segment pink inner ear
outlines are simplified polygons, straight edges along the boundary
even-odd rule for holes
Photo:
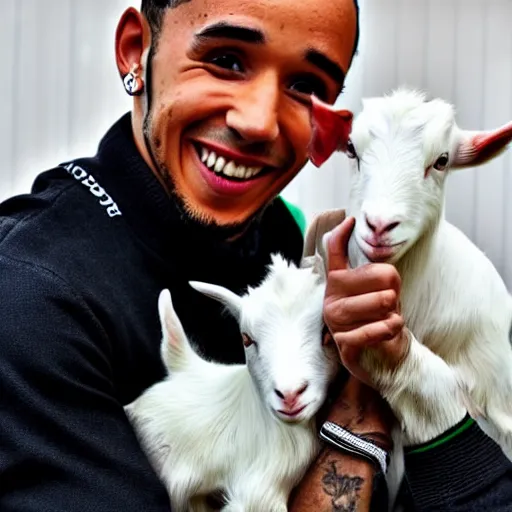
[[[347,143],[352,127],[353,114],[347,110],[336,110],[331,106],[312,96],[311,120],[312,130],[312,136],[310,141],[309,150],[310,159],[315,166],[320,167],[336,150],[345,151]]]
[[[470,136],[464,137],[459,146],[455,161],[453,166],[462,166],[469,165],[474,166],[482,164],[500,154],[512,140],[512,122],[495,130],[486,132],[474,133]]]

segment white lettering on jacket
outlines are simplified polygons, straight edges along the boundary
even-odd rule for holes
[[[88,188],[92,195],[99,199],[99,204],[107,208],[106,209],[107,213],[110,217],[121,216],[122,214],[116,203],[113,200],[97,182],[94,177],[78,165],[72,163],[65,166],[65,169],[78,181],[83,185]]]

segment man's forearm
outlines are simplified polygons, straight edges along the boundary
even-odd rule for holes
[[[370,462],[326,446],[322,451],[292,495],[289,504],[289,512],[303,512],[307,511],[324,512],[367,512],[370,508],[374,480],[376,469]]]

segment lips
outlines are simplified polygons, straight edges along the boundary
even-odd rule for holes
[[[287,418],[292,419],[296,418],[307,406],[307,404],[302,406],[291,411],[282,410],[282,409],[276,411],[280,414],[287,417]]]
[[[249,156],[227,147],[219,145],[210,141],[194,140],[193,144],[202,162],[211,170],[216,173],[220,174],[229,179],[236,179],[240,180],[252,178],[256,176],[276,169],[276,166],[265,160]]]
[[[193,159],[204,181],[210,190],[221,196],[238,196],[244,194],[250,190],[267,175],[272,168],[265,168],[254,166],[248,167],[230,160],[228,162],[226,156],[207,150],[203,145],[193,142],[190,147]],[[224,161],[218,162],[221,157]],[[207,152],[203,152],[203,147]],[[230,175],[226,175],[226,170]]]
[[[363,253],[370,261],[375,262],[384,262],[390,259],[396,254],[400,247],[404,245],[405,241],[400,242],[392,244],[380,243],[376,244],[364,239],[359,239],[356,237],[357,244]]]

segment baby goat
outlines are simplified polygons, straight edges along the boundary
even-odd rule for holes
[[[325,277],[322,261],[319,257],[304,259],[300,269],[278,255],[273,255],[267,276],[257,288],[251,288],[241,297],[220,286],[190,281],[195,289],[223,303],[239,322],[247,365],[225,365],[203,360],[193,349],[173,308],[169,291],[165,290],[160,294],[158,307],[163,331],[162,358],[170,374],[165,380],[152,386],[125,409],[155,469],[168,489],[173,512],[207,511],[206,495],[221,489],[228,500],[223,512],[286,512],[289,494],[319,451],[314,416],[326,397],[327,389],[339,366],[335,348],[322,346],[323,308]],[[212,332],[212,342],[219,342]]]
[[[352,267],[371,262],[387,262],[396,266],[402,279],[401,308],[412,342],[408,357],[394,374],[377,360],[373,351],[367,351],[363,362],[374,376],[376,384],[390,404],[402,426],[404,444],[414,444],[440,433],[426,431],[428,424],[422,420],[429,414],[444,416],[447,428],[460,420],[466,407],[484,431],[498,443],[508,457],[512,459],[512,350],[509,337],[512,321],[512,300],[500,276],[488,258],[459,230],[444,218],[444,188],[449,170],[479,165],[499,155],[512,139],[512,123],[489,132],[465,131],[456,126],[453,106],[440,99],[429,101],[418,91],[401,89],[388,96],[363,100],[363,111],[354,121],[348,144],[346,135],[351,123],[350,112],[337,112],[317,100],[313,101],[313,137],[310,156],[315,165],[321,165],[335,149],[344,151],[351,161],[351,182],[348,215],[356,218],[356,224],[349,242],[349,258]],[[461,408],[456,410],[445,405],[453,403],[445,397],[461,395]],[[422,396],[421,407],[415,398]]]

